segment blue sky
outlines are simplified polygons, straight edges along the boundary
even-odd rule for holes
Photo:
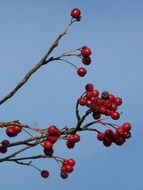
[[[111,189],[118,190],[122,189],[131,190],[143,190],[143,184],[142,177],[143,173],[142,166],[143,154],[142,149],[143,137],[142,139],[143,130],[142,111],[143,105],[142,101],[143,93],[142,83],[143,79],[143,27],[142,23],[143,17],[143,0],[94,0],[85,1],[77,0],[60,0],[46,0],[4,1],[0,0],[0,99],[13,88],[29,69],[33,67],[47,50],[59,33],[63,31],[70,18],[70,11],[75,7],[80,8],[82,13],[82,21],[75,24],[61,41],[57,49],[53,52],[53,56],[58,55],[65,51],[87,45],[92,48],[92,63],[88,69],[88,74],[83,78],[77,77],[75,69],[62,63],[54,62],[40,69],[14,97],[1,106],[0,111],[0,121],[9,121],[14,119],[18,119],[23,123],[44,128],[51,124],[55,124],[60,127],[66,126],[73,127],[75,124],[75,111],[74,113],[76,99],[80,96],[86,83],[93,82],[100,91],[107,90],[123,98],[123,104],[120,109],[123,113],[121,119],[116,123],[121,123],[125,121],[129,121],[133,124],[132,137],[123,147],[113,146],[109,148],[104,147],[101,143],[97,141],[94,133],[85,133],[81,135],[81,142],[72,150],[67,150],[63,142],[57,144],[56,151],[57,155],[76,158],[77,162],[75,170],[67,180],[60,179],[59,174],[59,169],[54,161],[47,161],[39,160],[35,163],[42,168],[47,167],[51,174],[49,179],[45,180],[40,177],[38,172],[30,168],[22,167],[7,163],[1,163],[0,168],[1,188],[6,190],[13,189],[38,189],[43,190],[47,188],[52,189],[78,189],[87,190],[87,188],[94,189]],[[0,138],[4,139],[4,134],[1,129]],[[74,63],[81,66],[78,60],[74,59]]]

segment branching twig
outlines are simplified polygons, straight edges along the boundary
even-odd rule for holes
[[[47,59],[48,57],[55,48],[57,47],[60,40],[67,32],[69,28],[76,20],[71,20],[71,21],[65,29],[57,38],[51,46],[48,51],[38,63],[30,70],[28,72],[21,81],[17,84],[15,88],[10,91],[5,97],[0,100],[0,105],[1,105],[13,96],[29,79],[39,68],[40,70],[40,67],[48,63],[49,62],[53,61],[53,57],[51,57],[48,59]]]

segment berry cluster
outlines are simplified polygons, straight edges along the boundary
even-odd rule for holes
[[[103,142],[104,145],[108,147],[109,146],[113,143],[115,143],[115,144],[120,146],[121,145],[122,145],[127,141],[125,140],[131,137],[131,131],[130,133],[131,128],[131,124],[129,123],[123,123],[121,127],[116,128],[114,132],[110,129],[105,130],[105,132],[103,133],[101,132],[97,134],[97,138],[98,140]]]
[[[22,130],[21,127],[20,127],[16,125],[13,125],[6,128],[6,134],[10,137],[14,137],[18,135]]]
[[[44,153],[48,156],[50,157],[52,156],[54,151],[53,148],[53,144],[56,143],[56,142],[60,136],[61,135],[61,131],[54,125],[50,125],[52,126],[49,126],[47,130],[48,134],[46,140],[45,140],[43,145],[44,149]]]
[[[79,142],[80,141],[80,137],[77,133],[73,133],[73,134],[68,135],[66,144],[69,149],[70,149],[75,147],[75,143]]]
[[[80,52],[82,58],[82,62],[84,65],[88,65],[92,62],[91,61],[90,55],[92,54],[91,49],[85,46],[83,47],[82,48]],[[86,75],[87,71],[84,67],[81,67],[77,69],[77,73],[80,77],[84,77]]]
[[[104,91],[102,92],[100,98],[99,95],[99,91],[96,89],[94,89],[94,85],[90,83],[85,86],[86,91],[83,96],[79,98],[78,102],[81,106],[85,106],[91,109],[92,113],[94,119],[100,119],[101,115],[111,116],[111,118],[115,120],[119,119],[120,115],[120,114],[117,110],[119,105],[120,106],[122,103],[122,99],[119,97],[113,96],[115,95],[108,93],[110,92]]]
[[[74,168],[72,167],[74,167],[76,163],[74,159],[70,159],[66,160],[63,160],[61,168],[61,177],[65,179],[66,178],[67,178],[69,173],[72,173]]]
[[[66,140],[66,146],[70,149],[74,148],[76,143],[80,141],[80,137],[78,133],[87,130],[97,132],[97,139],[102,142],[107,147],[114,143],[119,146],[124,144],[127,139],[131,137],[131,131],[130,133],[132,127],[130,123],[124,123],[119,127],[114,124],[104,122],[105,120],[100,116],[110,116],[114,120],[118,120],[120,117],[120,113],[118,112],[118,108],[122,103],[122,99],[112,94],[107,91],[103,91],[100,95],[98,90],[93,87],[95,86],[91,83],[88,83],[85,87],[85,91],[82,96],[78,100],[76,106],[76,110],[77,122],[74,128],[63,127],[60,131],[54,124],[45,129],[35,128],[31,127],[27,125],[23,125],[17,120],[10,122],[0,122],[0,128],[6,128],[5,131],[8,137],[16,137],[20,132],[25,131],[31,137],[26,139],[15,142],[11,142],[6,139],[0,142],[0,153],[5,154],[8,148],[21,145],[25,147],[18,150],[8,156],[0,158],[0,162],[8,161],[12,161],[18,164],[30,166],[38,170],[43,178],[48,178],[50,174],[48,170],[41,170],[33,164],[31,160],[37,159],[42,158],[53,158],[57,162],[60,167],[60,175],[63,179],[67,178],[69,174],[73,172],[76,163],[74,159],[65,159],[54,155],[54,145],[59,139]],[[83,48],[79,48],[71,52],[67,52],[56,58],[55,60],[63,60],[67,63],[69,63],[77,69],[77,73],[80,77],[84,77],[88,71],[83,67],[77,67],[69,61],[60,58],[67,56],[76,56],[82,59],[82,65],[86,66],[90,65],[91,61],[91,57],[92,52],[90,48],[86,46],[81,47]],[[81,17],[81,13],[80,9],[76,8],[71,11],[71,22],[65,30],[57,39],[51,47],[49,51],[51,53],[58,44],[62,36],[66,34],[69,26],[76,21],[80,21]],[[43,154],[30,156],[22,157],[18,155],[22,153],[28,149],[36,146],[41,145]],[[34,67],[32,71],[36,72],[38,65],[38,69],[44,64],[54,60],[55,57],[48,59],[45,55],[40,62],[40,67],[39,64]],[[98,131],[96,128],[90,128],[90,126],[96,124],[101,124],[106,127],[112,127],[112,130],[108,128],[103,132]],[[81,116],[79,109],[80,106],[84,106],[88,108],[84,115]],[[91,113],[94,120],[85,124],[84,123],[86,119],[90,113]],[[31,69],[24,79],[26,82],[31,75]],[[39,133],[38,136],[34,136],[29,130],[34,131]],[[9,98],[9,95],[2,99],[0,105]],[[17,87],[11,92],[12,96],[16,93],[15,89],[19,89],[19,83]],[[30,160],[28,163],[27,160]]]

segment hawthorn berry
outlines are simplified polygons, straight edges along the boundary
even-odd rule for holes
[[[101,98],[104,99],[108,99],[109,97],[109,92],[105,91],[103,91],[101,95]]]
[[[83,57],[82,59],[82,63],[85,65],[89,65],[91,62],[92,61],[90,57]]]
[[[49,141],[46,140],[43,145],[43,147],[47,150],[51,150],[53,146],[53,144]]]
[[[74,166],[76,163],[74,159],[68,159],[67,161],[67,165],[69,165]]]
[[[66,142],[66,146],[70,149],[74,148],[75,147],[75,143],[72,143],[68,141]]]
[[[94,89],[94,85],[92,83],[88,83],[85,87],[85,90],[88,91],[92,91]]]
[[[17,134],[17,132],[13,126],[9,126],[11,127],[7,127],[6,130],[6,134],[10,137],[15,137]]]
[[[52,125],[48,127],[48,134],[52,136],[59,136],[60,134],[59,135],[60,132],[55,125]]]
[[[85,98],[79,98],[78,102],[81,106],[85,106],[86,102]]]
[[[45,139],[48,141],[52,143],[53,145],[58,139],[58,137],[56,136],[51,136],[47,135],[49,136]]]
[[[47,154],[48,157],[52,157],[52,156],[54,152],[53,148],[48,150],[48,149],[43,148],[45,149],[43,150],[46,156]]]
[[[117,120],[121,117],[120,116],[119,112],[115,111],[114,110],[111,114],[111,118],[115,120]]]
[[[80,77],[84,77],[86,75],[87,71],[85,68],[81,67],[77,69],[77,73]]]
[[[104,135],[105,137],[104,133],[101,132],[97,134],[97,138],[99,141],[103,141],[104,139]]]
[[[92,54],[91,49],[87,47],[83,47],[81,50],[81,55],[84,57],[88,57]]]
[[[115,97],[114,102],[117,106],[120,106],[122,103],[122,99],[119,97]]]
[[[41,176],[44,178],[48,178],[49,176],[49,172],[46,170],[42,170],[41,172]]]
[[[0,146],[0,153],[1,153],[3,154],[7,152],[7,147],[5,146]]]
[[[73,166],[69,165],[65,165],[65,172],[70,173],[74,172],[73,171]]]
[[[80,9],[76,8],[74,8],[71,12],[71,16],[76,19],[80,19],[81,12]]]
[[[7,140],[4,140],[1,142],[2,146],[7,146],[11,143]]]
[[[68,177],[68,173],[64,172],[61,172],[60,174],[61,178],[66,179]]]
[[[123,122],[122,127],[125,132],[129,132],[131,129],[131,124],[129,123],[124,123]]]

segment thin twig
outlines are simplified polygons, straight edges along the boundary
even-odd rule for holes
[[[29,70],[22,80],[17,84],[15,88],[10,91],[5,97],[0,100],[0,105],[1,105],[13,96],[14,96],[17,91],[23,86],[36,71],[40,69],[40,67],[48,63],[49,62],[53,61],[53,57],[51,57],[47,60],[48,57],[55,48],[57,47],[60,40],[67,32],[69,28],[75,21],[76,20],[71,20],[71,21],[67,26],[63,32],[59,35],[51,46],[48,51],[38,63],[30,70]]]

